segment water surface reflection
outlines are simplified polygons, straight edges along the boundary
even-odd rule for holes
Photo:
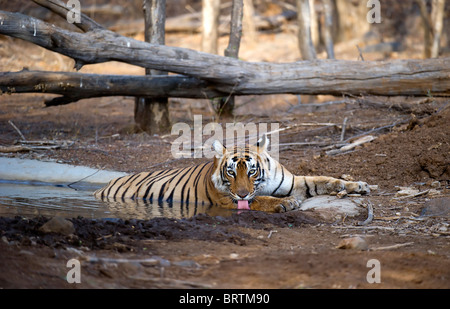
[[[103,218],[142,219],[149,219],[157,217],[180,218],[187,218],[201,213],[205,213],[214,216],[219,215],[224,216],[231,215],[234,211],[208,205],[201,205],[174,203],[149,203],[148,201],[140,200],[114,201],[115,200],[102,201],[95,198],[92,193],[99,187],[86,184],[79,184],[75,187],[57,186],[40,183],[20,183],[0,182],[0,216],[10,217],[17,216],[31,217],[40,216],[58,216],[70,218],[79,216],[92,219]]]

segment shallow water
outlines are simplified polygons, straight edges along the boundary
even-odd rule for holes
[[[17,216],[32,217],[41,216],[82,217],[95,219],[102,218],[143,219],[149,219],[157,217],[184,218],[191,217],[200,213],[206,213],[212,215],[230,215],[232,211],[206,205],[182,205],[179,203],[161,203],[153,204],[146,201],[138,200],[140,201],[130,200],[125,202],[119,201],[102,201],[95,198],[92,193],[99,187],[89,184],[78,184],[70,187],[61,185],[52,185],[44,183],[18,182],[10,182],[0,181],[0,216],[10,217]]]

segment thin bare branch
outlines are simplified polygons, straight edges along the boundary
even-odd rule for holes
[[[67,14],[70,13],[70,8],[63,2],[59,0],[32,0],[41,6],[46,8],[50,10],[65,19],[67,18]],[[104,30],[105,28],[96,22],[80,12],[81,18],[81,23],[74,23],[74,25],[85,32],[97,30]]]

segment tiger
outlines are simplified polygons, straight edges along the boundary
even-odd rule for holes
[[[215,154],[213,161],[183,168],[168,169],[151,172],[142,172],[113,179],[104,187],[98,190],[94,194],[98,199],[131,200],[143,199],[151,203],[158,202],[189,204],[207,204],[228,209],[251,210],[270,212],[285,212],[298,208],[305,199],[318,195],[325,195],[345,191],[352,193],[368,194],[370,190],[367,183],[361,181],[353,182],[325,176],[297,176],[288,171],[286,167],[270,156],[267,149],[269,144],[269,138],[264,134],[255,145],[239,147],[235,146],[227,148],[217,140],[212,143]]]

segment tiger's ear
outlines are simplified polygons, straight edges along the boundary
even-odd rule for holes
[[[262,134],[264,135],[258,140],[256,144],[258,154],[259,153],[261,153],[267,151],[267,148],[269,144],[269,139],[268,139],[266,134]]]
[[[226,151],[226,147],[225,147],[217,140],[215,140],[212,145],[217,154],[216,156],[217,158],[221,158],[225,153]]]

